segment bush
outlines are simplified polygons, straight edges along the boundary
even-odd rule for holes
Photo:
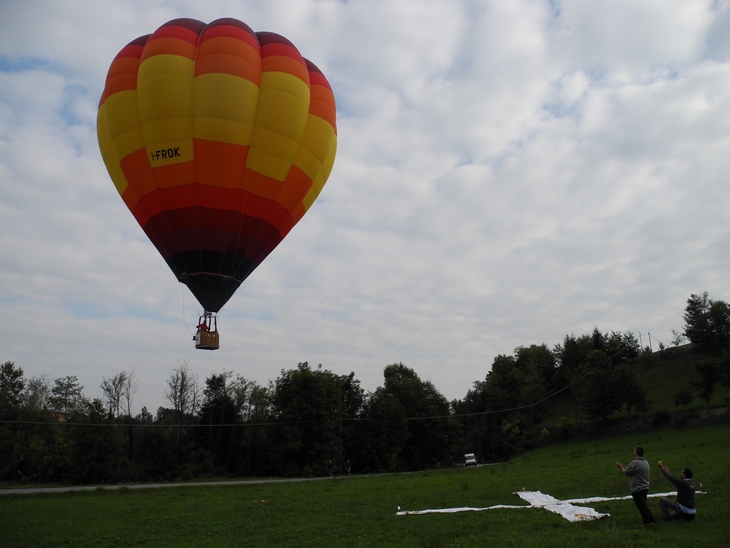
[[[684,388],[674,394],[674,401],[675,405],[679,407],[679,406],[686,407],[693,401],[694,397],[692,393],[688,389]]]

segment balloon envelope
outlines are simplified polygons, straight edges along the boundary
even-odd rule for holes
[[[333,166],[336,149],[336,115],[334,95],[328,81],[315,65],[303,58],[291,42],[275,33],[252,31],[246,24],[234,19],[220,19],[208,24],[190,19],[176,19],[165,24],[150,35],[137,38],[119,52],[109,70],[97,115],[97,133],[103,160],[120,196],[181,283],[185,283],[206,311],[218,312],[240,285],[292,229],[320,194]]]

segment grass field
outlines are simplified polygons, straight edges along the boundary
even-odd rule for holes
[[[77,547],[168,546],[172,547],[321,546],[469,547],[474,546],[714,547],[727,545],[730,524],[724,502],[730,471],[730,424],[679,430],[666,430],[587,442],[553,445],[498,465],[381,476],[360,476],[288,483],[110,490],[53,494],[0,495],[0,547]],[[662,459],[677,475],[685,465],[694,469],[696,485],[707,494],[697,496],[698,516],[694,523],[659,523],[655,529],[644,528],[632,500],[595,503],[588,505],[611,516],[598,521],[573,523],[542,509],[505,509],[476,512],[396,516],[397,507],[406,510],[470,506],[483,507],[499,504],[524,505],[514,491],[536,489],[561,499],[594,496],[628,495],[628,482],[615,467],[615,461],[628,462],[637,443],[645,445],[650,463]],[[671,486],[653,466],[651,492],[671,491]],[[649,499],[650,508],[660,517],[657,499]]]

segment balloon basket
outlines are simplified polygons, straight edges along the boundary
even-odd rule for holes
[[[196,334],[195,339],[195,349],[214,350],[219,349],[219,334],[216,330],[215,332],[198,330]]]

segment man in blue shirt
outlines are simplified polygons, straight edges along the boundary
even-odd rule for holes
[[[668,481],[677,487],[677,498],[676,502],[666,498],[660,498],[659,502],[663,517],[667,520],[672,520],[683,519],[689,521],[694,520],[696,512],[695,499],[695,493],[696,489],[692,480],[693,474],[691,469],[685,468],[681,473],[681,478],[675,478],[670,474],[669,470],[660,460],[657,464]],[[673,515],[669,511],[670,509],[674,511]]]
[[[624,475],[629,477],[630,485],[630,492],[637,508],[641,514],[642,520],[644,525],[656,525],[656,519],[646,503],[648,493],[650,474],[650,468],[649,464],[644,458],[644,448],[641,446],[636,446],[634,453],[634,458],[629,465],[625,467],[622,463],[616,461],[616,465]]]

